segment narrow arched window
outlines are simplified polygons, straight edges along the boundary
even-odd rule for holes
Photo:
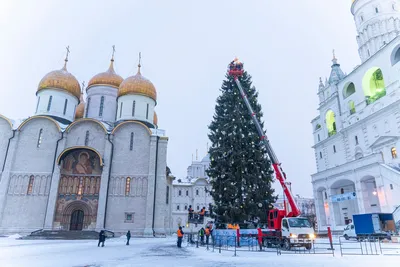
[[[34,181],[34,175],[31,175],[29,179],[29,182],[27,191],[27,195],[28,195],[32,194]]]
[[[88,146],[89,140],[89,131],[86,131],[85,140],[85,146]]]
[[[132,104],[132,117],[136,116],[135,115],[135,107],[136,101],[134,100]]]
[[[318,136],[318,143],[320,140],[320,135],[318,134],[317,138]]]
[[[336,149],[335,145],[333,145],[333,149],[334,153],[336,153]]]
[[[37,113],[40,101],[40,97],[38,97],[38,100],[36,108],[36,113]]]
[[[34,181],[34,175],[31,175],[29,179],[28,187],[27,192],[28,195],[32,194]]]
[[[197,188],[196,192],[196,196],[200,195],[199,194],[199,190]]]
[[[344,188],[341,188],[341,194],[344,194]]]
[[[120,109],[120,113],[119,117],[121,118],[122,114],[123,102],[121,102]]]
[[[146,119],[148,119],[149,108],[149,104],[147,104],[146,115]]]
[[[393,159],[397,158],[397,149],[394,147],[392,147],[391,150],[391,154]]]
[[[166,204],[170,203],[169,202],[169,186],[167,186],[166,189]]]
[[[322,159],[322,152],[320,152],[319,155],[320,155],[320,159]]]
[[[130,139],[130,150],[132,151],[133,150],[133,146],[134,134],[135,133],[131,132]]]
[[[131,179],[132,178],[128,177],[126,179],[125,191],[125,195],[128,196],[130,193],[130,187]]]
[[[104,96],[101,96],[100,106],[99,111],[99,117],[102,117],[103,113],[104,105]]]
[[[181,196],[182,193],[180,189],[178,192],[179,197],[180,196]]]
[[[50,111],[51,106],[52,102],[52,96],[50,96],[49,99],[47,109],[47,111]]]
[[[358,145],[359,143],[358,138],[359,137],[355,136],[355,144]]]
[[[65,100],[63,114],[64,116],[66,113],[68,103],[68,101],[66,98]]]
[[[38,137],[37,146],[37,148],[40,148],[42,141],[43,129],[40,129]]]
[[[355,113],[356,113],[355,105],[354,101],[350,100],[352,101],[349,101],[348,105],[349,105],[350,116],[351,115]]]
[[[86,113],[85,117],[88,117],[88,115],[90,104],[91,98],[89,97],[87,101],[86,109]]]

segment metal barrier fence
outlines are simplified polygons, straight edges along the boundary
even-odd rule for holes
[[[205,237],[203,243],[199,234],[188,234],[187,241],[187,246],[205,247],[205,249],[214,252],[216,251],[220,253],[225,252],[231,252],[235,256],[242,252],[273,253],[277,255],[288,254],[325,254],[334,256],[335,252],[330,242],[325,240],[312,240],[311,250],[304,247],[293,247],[289,250],[285,250],[282,246],[282,242],[279,240],[268,242],[268,247],[259,244],[257,235],[240,236],[239,241],[236,236],[218,236],[218,239],[214,236],[209,238],[209,242],[207,243]]]
[[[400,256],[400,243],[395,243],[385,242],[384,240],[377,238],[369,237],[362,239],[351,241],[353,240],[347,240],[343,237],[339,237],[340,251],[342,256],[349,255],[395,255]]]
[[[240,236],[239,240],[237,236],[227,235],[221,235],[216,238],[210,235],[208,244],[206,241],[206,237],[202,240],[198,234],[187,234],[187,246],[194,246],[197,248],[204,248],[209,251],[221,253],[225,252],[229,252],[236,256],[241,253],[255,252],[262,253],[273,253],[277,255],[301,254],[316,255],[330,255],[334,256],[340,252],[340,256],[365,255],[395,255],[400,256],[400,243],[387,243],[375,238],[370,238],[362,240],[354,241],[345,240],[344,237],[340,237],[331,242],[327,239],[313,239],[311,249],[307,249],[304,247],[292,247],[288,250],[283,247],[281,240],[273,241],[268,241],[268,247],[259,244],[257,235]]]

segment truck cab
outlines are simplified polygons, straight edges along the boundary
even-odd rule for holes
[[[304,247],[307,249],[311,249],[312,243],[315,238],[314,230],[311,224],[307,218],[297,217],[291,217],[287,218],[283,218],[281,224],[281,234],[283,242],[283,246],[287,249],[289,249],[292,247]]]
[[[347,225],[344,229],[343,235],[346,240],[349,240],[351,238],[357,238],[357,233],[356,235],[355,227],[353,223],[351,223]]]

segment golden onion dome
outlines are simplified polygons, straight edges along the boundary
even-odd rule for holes
[[[158,124],[158,117],[155,111],[154,113],[153,120],[153,124],[157,126]]]
[[[140,65],[139,63],[138,70],[138,71],[136,75],[129,77],[122,82],[119,88],[118,95],[118,97],[131,94],[143,95],[151,98],[155,101],[157,101],[157,93],[155,87],[152,82],[141,75],[140,69]]]
[[[120,84],[123,82],[123,78],[116,73],[113,65],[114,59],[111,59],[111,62],[108,70],[105,72],[100,73],[96,75],[89,81],[88,85],[87,90],[91,87],[97,85],[105,85],[114,87],[119,88]]]
[[[75,116],[75,120],[78,119],[79,119],[84,117],[85,103],[83,97],[83,93],[81,93],[80,98],[80,102],[78,106],[76,108]]]
[[[79,99],[81,94],[81,89],[78,81],[72,74],[67,71],[66,65],[68,60],[66,58],[64,66],[61,70],[56,70],[49,73],[44,76],[40,82],[37,91],[38,92],[45,89],[54,88],[64,90],[68,92],[73,95]]]

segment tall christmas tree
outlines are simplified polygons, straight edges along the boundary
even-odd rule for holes
[[[221,89],[222,94],[218,97],[213,120],[209,127],[210,131],[209,138],[213,144],[209,150],[211,163],[207,173],[211,179],[212,190],[211,194],[215,203],[214,212],[217,216],[218,221],[226,223],[242,223],[246,221],[260,220],[266,223],[268,210],[275,201],[274,191],[271,185],[273,181],[271,164],[266,154],[266,150],[261,143],[256,128],[241,96],[238,88],[232,77],[227,74]],[[238,77],[254,111],[260,122],[262,117],[261,107],[257,100],[258,93],[252,84],[251,76],[245,71],[242,77]]]

